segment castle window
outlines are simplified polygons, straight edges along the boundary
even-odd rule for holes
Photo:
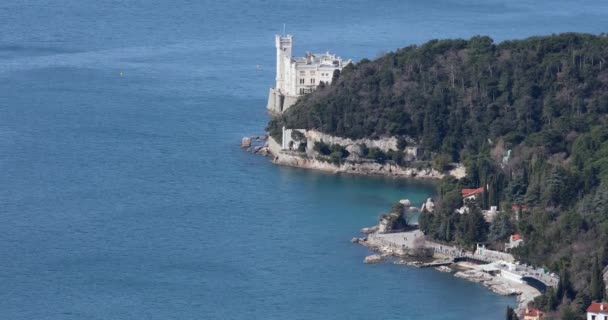
[[[301,76],[305,75],[305,71],[300,71],[300,73],[299,71],[300,75],[303,75]]]
[[[311,84],[315,84],[315,79],[313,78],[311,78],[310,81]]]
[[[310,75],[313,76],[317,73],[314,71],[310,71]]]
[[[302,78],[298,79],[300,80],[300,84],[305,84],[305,79]]]

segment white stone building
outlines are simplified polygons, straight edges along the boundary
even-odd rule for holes
[[[282,113],[296,102],[297,98],[302,95],[314,91],[321,83],[330,84],[335,70],[343,70],[341,69],[352,61],[344,61],[339,57],[328,52],[320,54],[315,54],[307,52],[305,57],[292,57],[293,38],[290,34],[285,36],[275,35],[276,57],[276,82],[275,87],[270,89],[267,109],[276,113]]]

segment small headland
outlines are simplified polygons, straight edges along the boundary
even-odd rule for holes
[[[399,178],[412,178],[430,180],[438,180],[447,175],[461,177],[466,174],[464,167],[459,163],[448,164],[441,164],[442,169],[440,170],[424,157],[423,148],[415,146],[402,146],[396,137],[379,138],[374,140],[368,139],[354,140],[331,136],[314,130],[306,130],[284,129],[283,138],[279,142],[269,135],[244,137],[241,142],[241,146],[250,152],[272,157],[272,162],[278,165],[323,171],[333,173],[347,173],[365,175],[378,175]]]

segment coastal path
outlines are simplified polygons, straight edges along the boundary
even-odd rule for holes
[[[376,233],[368,234],[368,243],[375,245],[385,247],[394,251],[399,251],[414,250],[418,248],[423,248],[432,249],[434,254],[442,255],[455,261],[465,258],[476,261],[488,263],[495,263],[499,265],[504,265],[504,270],[514,273],[518,275],[525,280],[539,281],[548,287],[556,287],[559,281],[559,277],[548,273],[543,269],[521,264],[514,264],[515,260],[513,256],[507,253],[487,249],[480,247],[474,252],[467,251],[459,247],[446,245],[427,240],[423,232],[419,230],[412,231],[382,234]]]

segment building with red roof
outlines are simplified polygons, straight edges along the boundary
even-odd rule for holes
[[[523,243],[523,236],[519,234],[514,234],[510,236],[509,241],[509,242],[505,244],[505,250],[507,250],[518,247],[520,245]]]
[[[525,313],[524,314],[524,320],[537,320],[544,319],[545,317],[545,312],[542,311],[537,309],[526,309]]]
[[[522,211],[526,211],[527,209],[527,205],[525,204],[513,204],[512,206],[512,210],[516,212]]]
[[[484,191],[484,189],[482,188],[478,188],[474,189],[464,188],[466,189],[462,189],[461,192],[463,200],[474,198],[478,197],[476,196],[483,193]]]
[[[608,302],[592,302],[592,303],[587,309],[587,319],[590,320],[608,320]]]

